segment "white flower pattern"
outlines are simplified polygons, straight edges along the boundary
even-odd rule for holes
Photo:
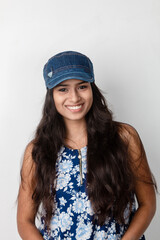
[[[58,154],[56,166],[56,190],[55,203],[56,209],[54,214],[52,217],[50,227],[50,232],[48,233],[44,225],[44,218],[43,213],[41,219],[41,224],[39,230],[44,239],[49,240],[76,240],[74,239],[83,240],[120,240],[124,234],[128,227],[131,216],[128,215],[128,205],[124,213],[125,219],[125,224],[123,225],[118,224],[114,219],[106,219],[105,223],[102,227],[96,224],[93,224],[92,219],[94,213],[87,195],[86,190],[86,178],[87,166],[86,162],[87,150],[87,146],[81,149],[82,161],[82,174],[83,184],[81,184],[80,179],[80,174],[78,154],[78,150],[73,150],[66,147],[62,146]],[[135,209],[135,204],[133,204],[132,210],[134,215]],[[140,240],[145,240],[145,236],[141,236]]]

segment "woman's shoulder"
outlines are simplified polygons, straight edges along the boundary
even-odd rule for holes
[[[33,141],[32,141],[28,143],[25,149],[23,159],[21,173],[23,178],[25,178],[29,176],[31,174],[32,176],[35,166],[35,162],[33,160],[32,156],[32,152],[34,145]]]
[[[131,125],[127,123],[121,122],[115,122],[117,121],[114,122],[118,129],[118,131],[121,136],[126,138],[135,137],[139,136],[139,135],[136,129]]]
[[[131,125],[127,123],[119,122],[115,122],[115,123],[117,127],[119,136],[121,137],[123,141],[127,143],[130,148],[132,148],[137,149],[142,148],[142,143],[139,135],[136,129]]]
[[[132,159],[136,160],[137,166],[140,164],[141,160],[146,158],[145,154],[145,150],[144,149],[143,144],[139,135],[137,131],[132,125],[125,123],[117,123],[118,127],[119,134],[122,140],[126,143],[128,150],[129,153]]]
[[[32,141],[30,141],[25,148],[24,153],[24,159],[23,157],[24,162],[27,161],[28,162],[32,161],[32,150],[33,152],[34,142]]]

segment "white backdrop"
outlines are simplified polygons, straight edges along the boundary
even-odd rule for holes
[[[160,99],[160,0],[83,0],[79,1],[73,0],[13,0],[0,0],[0,27],[1,31],[0,44],[0,77],[1,81],[0,102],[0,152],[0,195],[1,215],[0,219],[1,239],[5,240],[14,239],[20,239],[17,232],[16,221],[16,198],[18,193],[20,164],[25,146],[31,139],[35,129],[40,119],[45,93],[45,88],[42,73],[43,65],[52,55],[65,50],[72,50],[79,51],[89,56],[93,62],[97,85],[103,90],[116,120],[126,122],[134,126],[140,135],[145,147],[151,169],[160,187],[159,173],[160,165],[159,159],[160,113],[159,109]],[[160,215],[159,206],[157,206],[157,212],[150,226],[145,233],[148,240],[159,240],[159,223]]]

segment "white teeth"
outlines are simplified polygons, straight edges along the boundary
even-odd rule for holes
[[[73,110],[80,109],[82,105],[77,105],[79,106],[68,106],[68,108],[72,110],[73,108]]]

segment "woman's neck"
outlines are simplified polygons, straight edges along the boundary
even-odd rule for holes
[[[79,149],[87,145],[87,132],[86,121],[70,121],[66,123],[65,122],[66,128],[66,132],[65,145],[74,149]]]

